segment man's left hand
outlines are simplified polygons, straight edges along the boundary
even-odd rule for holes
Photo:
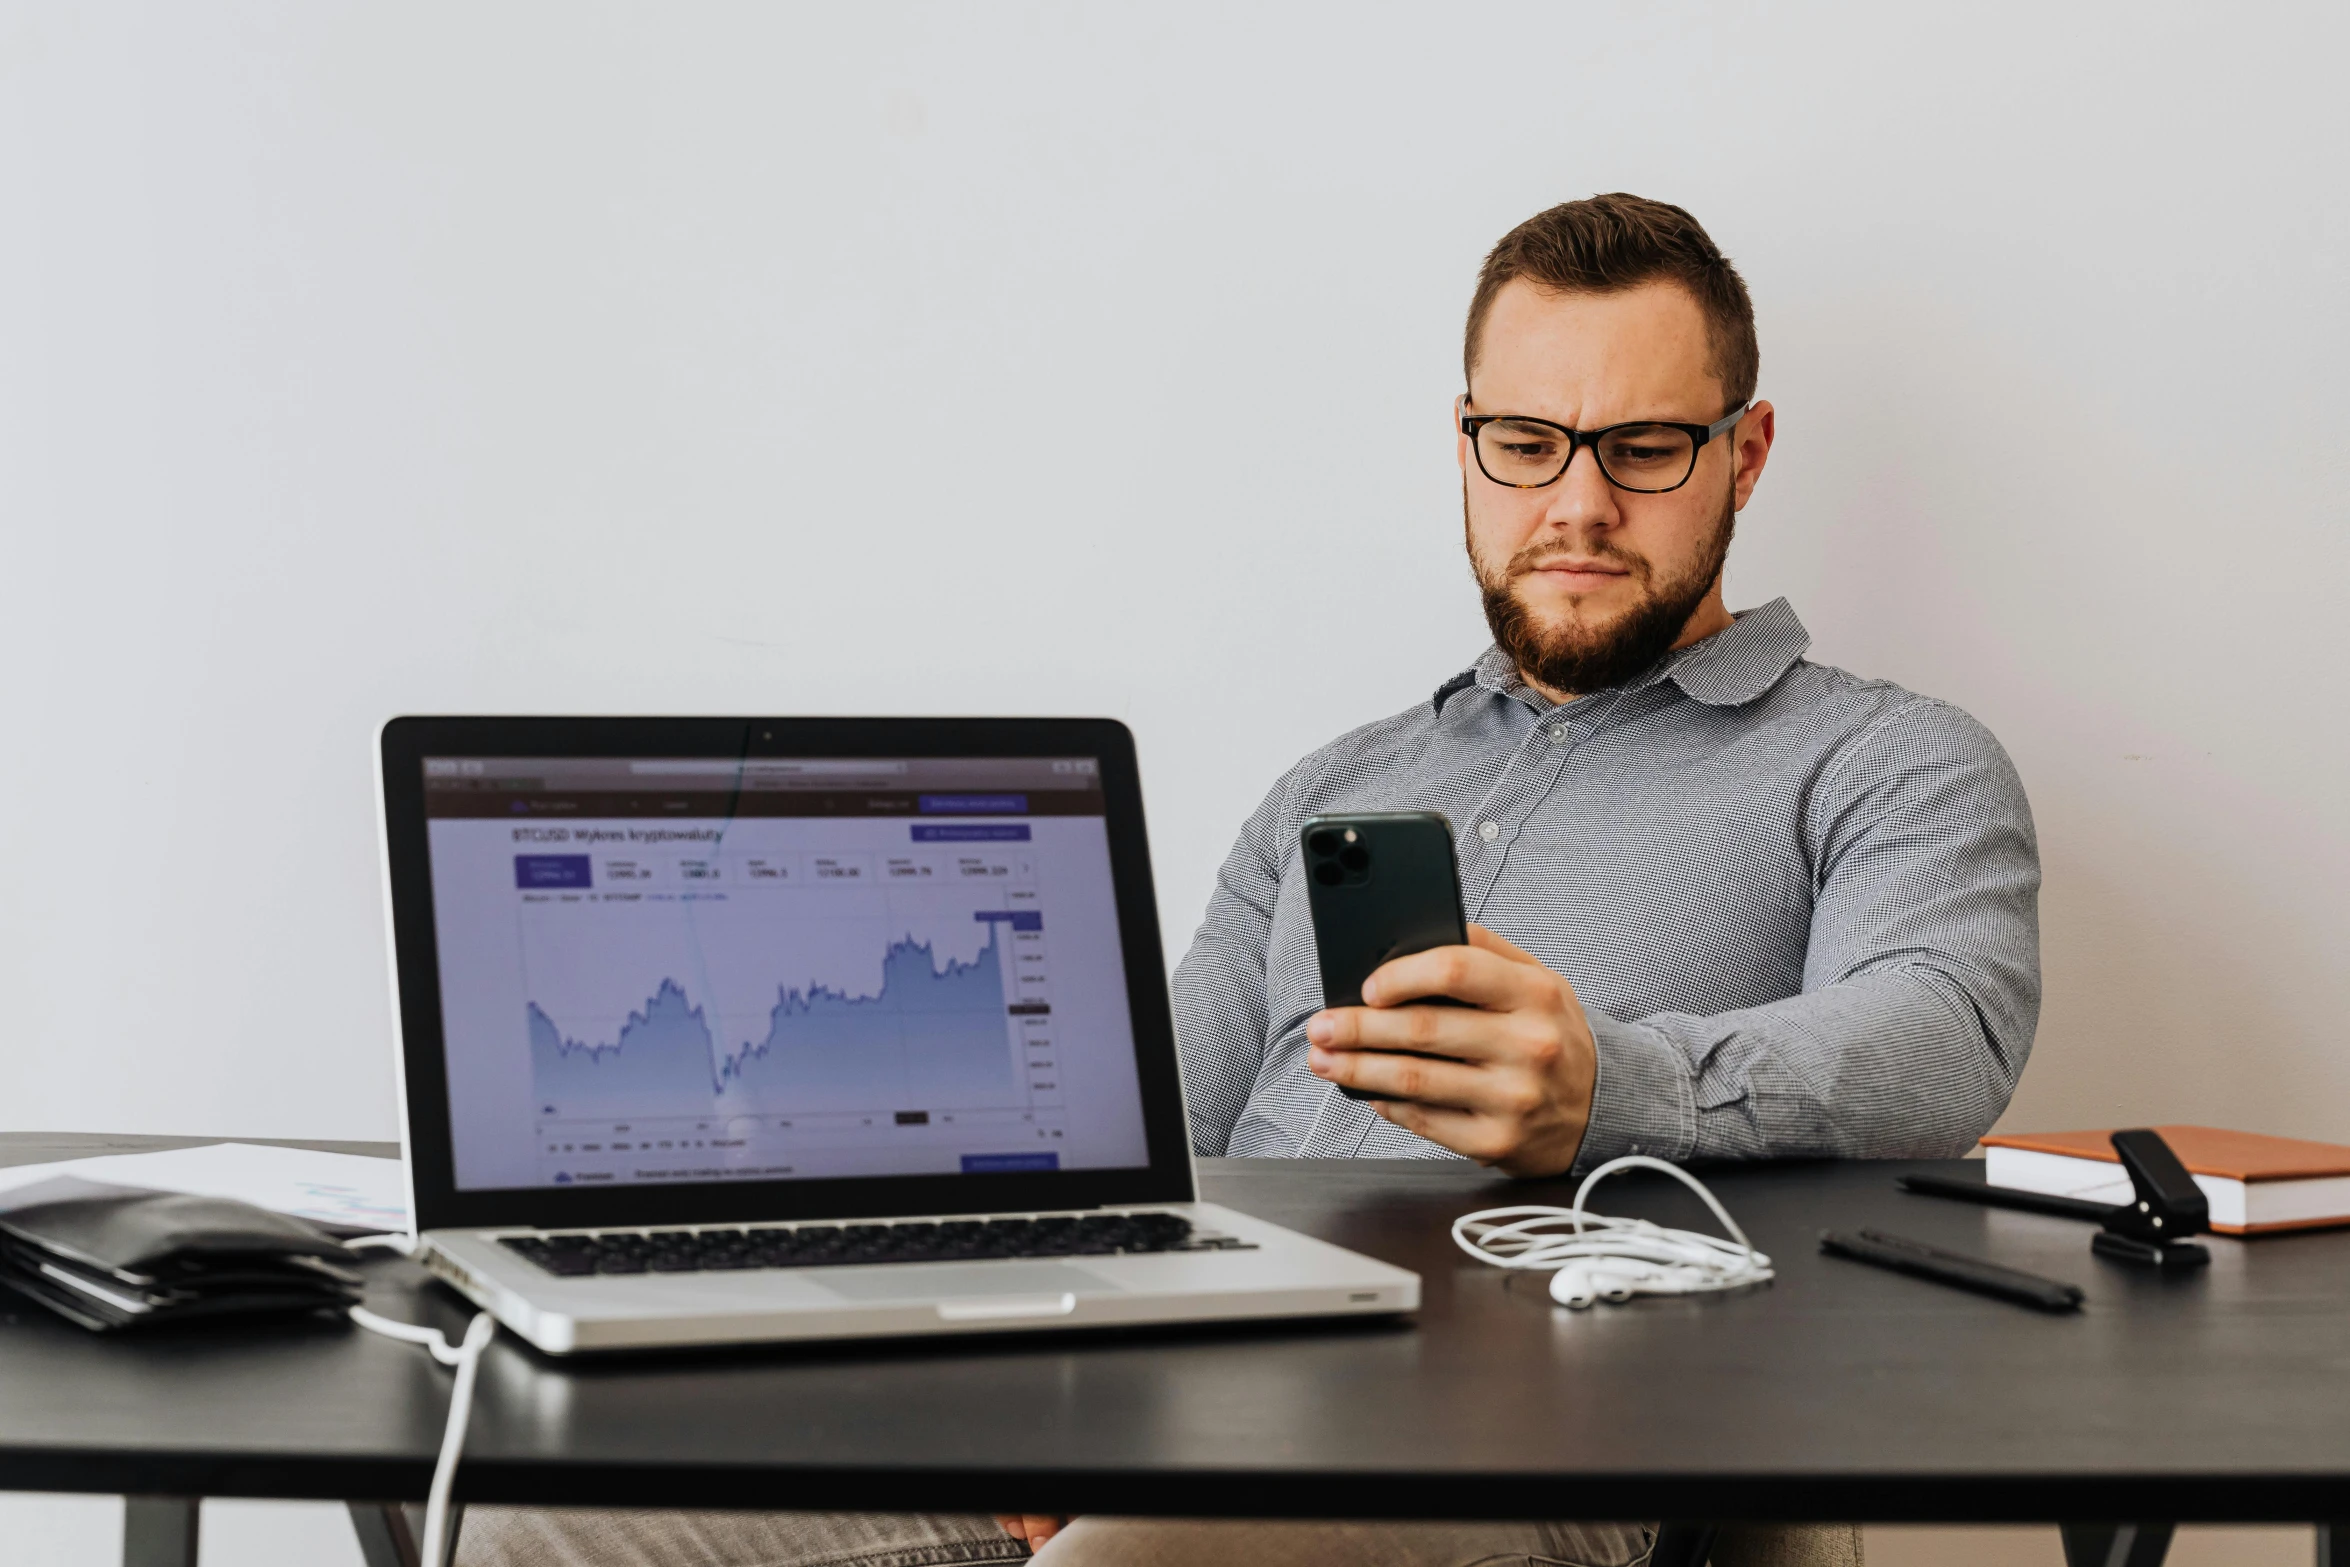
[[[1364,1006],[1320,1011],[1307,1024],[1309,1070],[1326,1081],[1391,1097],[1370,1106],[1380,1117],[1457,1152],[1516,1176],[1555,1175],[1571,1167],[1587,1126],[1596,1079],[1596,1044],[1573,987],[1526,952],[1479,926],[1469,926],[1470,945],[1436,948],[1389,961],[1363,983]],[[1413,1005],[1432,997],[1448,997],[1466,1006]]]

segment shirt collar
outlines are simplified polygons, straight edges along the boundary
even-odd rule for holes
[[[1733,707],[1753,701],[1773,686],[1808,651],[1809,635],[1785,597],[1736,614],[1732,626],[1669,655],[1620,689],[1629,692],[1670,680],[1692,699],[1712,706]],[[1523,700],[1530,693],[1511,659],[1497,646],[1489,647],[1469,669],[1444,682],[1433,695],[1432,706],[1439,715],[1450,696],[1473,685],[1501,696]]]

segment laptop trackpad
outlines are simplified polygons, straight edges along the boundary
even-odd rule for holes
[[[856,1301],[947,1300],[977,1297],[1027,1295],[1044,1296],[1121,1290],[1122,1286],[1086,1270],[1065,1263],[1040,1261],[1015,1263],[948,1264],[832,1268],[810,1283]]]

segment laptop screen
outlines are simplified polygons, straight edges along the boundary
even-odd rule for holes
[[[428,755],[421,762],[455,1183],[458,1191],[1132,1168],[1150,1163],[1097,757],[515,758]]]

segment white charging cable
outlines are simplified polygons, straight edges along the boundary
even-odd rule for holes
[[[1451,1230],[1456,1243],[1473,1258],[1502,1268],[1556,1271],[1549,1288],[1553,1299],[1563,1305],[1583,1309],[1602,1299],[1617,1304],[1642,1294],[1688,1294],[1726,1290],[1772,1280],[1771,1259],[1757,1251],[1724,1207],[1700,1181],[1668,1161],[1632,1154],[1601,1164],[1582,1181],[1570,1208],[1528,1205],[1481,1210],[1456,1220]],[[1697,1193],[1732,1239],[1657,1226],[1650,1221],[1602,1216],[1586,1210],[1585,1201],[1594,1186],[1609,1176],[1634,1168],[1654,1169],[1670,1175]]]
[[[449,1504],[455,1471],[469,1420],[480,1360],[495,1333],[496,1321],[487,1311],[473,1316],[460,1342],[454,1345],[438,1330],[387,1318],[355,1305],[347,1310],[354,1324],[381,1335],[426,1348],[437,1362],[455,1368],[449,1411],[427,1499],[423,1540],[419,1556],[422,1567],[447,1567],[450,1554]],[[353,1250],[380,1249],[409,1253],[413,1242],[403,1234],[364,1236],[347,1243]]]

